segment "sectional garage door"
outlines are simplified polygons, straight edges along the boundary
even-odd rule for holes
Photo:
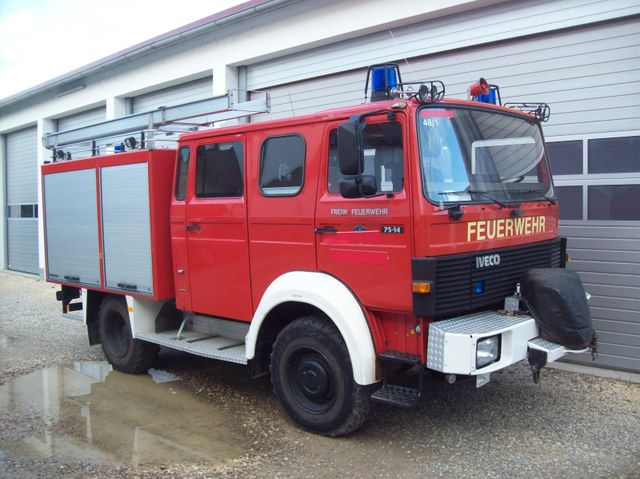
[[[57,121],[57,131],[66,131],[101,122],[106,119],[106,109],[104,106],[95,108],[59,118]]]
[[[7,203],[8,207],[7,224],[7,248],[8,268],[16,271],[39,274],[38,237],[37,172],[37,129],[33,127],[8,134],[6,138],[7,180]]]
[[[439,79],[445,83],[448,97],[465,98],[468,85],[482,76],[500,86],[503,100],[547,102],[551,107],[551,120],[545,126],[561,207],[561,234],[569,238],[569,250],[573,258],[570,267],[578,271],[591,295],[592,314],[600,339],[600,355],[596,365],[640,372],[640,210],[637,205],[640,192],[640,22],[634,17],[461,48],[466,38],[495,38],[498,26],[477,27],[475,13],[467,19],[443,20],[399,30],[394,37],[386,32],[335,45],[248,67],[249,88],[271,91],[272,110],[270,114],[252,117],[252,121],[293,116],[363,102],[366,68],[355,68],[366,57],[369,64],[392,60],[400,63],[404,80]],[[519,5],[519,14],[526,15],[527,9],[547,7],[547,12],[540,12],[539,18],[528,16],[532,25],[552,14],[548,22],[558,22],[565,2],[532,2]],[[431,46],[436,54],[406,58],[389,55],[404,39],[413,39],[404,43],[409,51]],[[589,8],[613,8],[613,3],[592,2],[583,9],[584,16],[590,14]],[[592,365],[590,355],[571,356],[574,361]],[[514,5],[496,6],[495,11],[502,15]],[[485,20],[496,18],[487,8],[483,13]],[[345,70],[323,75],[322,69],[331,70],[341,67]],[[299,79],[316,73],[315,77],[286,83],[286,78]],[[518,26],[517,19],[510,23],[506,19],[500,25]],[[446,46],[456,49],[445,53]]]
[[[174,86],[154,91],[134,97],[132,100],[132,112],[137,113],[151,111],[163,106],[165,107],[187,103],[212,96],[213,86],[213,81],[211,75],[204,78],[184,83]]]
[[[213,79],[211,75],[203,78],[183,83],[170,87],[157,90],[137,96],[132,98],[132,113],[140,113],[155,110],[161,107],[167,107],[191,102],[211,97],[213,92]],[[175,132],[163,133],[157,132],[154,137],[156,138],[155,148],[176,148],[177,145],[176,140],[177,135]],[[195,118],[188,120],[191,122],[205,121],[205,118]],[[174,125],[172,128],[177,129]]]

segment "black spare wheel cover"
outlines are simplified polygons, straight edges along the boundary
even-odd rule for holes
[[[526,304],[537,323],[542,338],[570,349],[582,349],[588,346],[591,342],[593,334],[590,312],[584,288],[577,273],[570,270],[556,268],[528,269],[521,282],[521,288]]]

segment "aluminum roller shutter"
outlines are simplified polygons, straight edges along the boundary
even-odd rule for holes
[[[7,246],[8,268],[12,270],[35,274],[39,272],[37,185],[37,129],[33,127],[12,133],[6,135],[7,201],[8,208],[7,227]]]

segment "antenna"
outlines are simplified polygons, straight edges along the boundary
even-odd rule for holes
[[[295,112],[294,109],[291,95],[291,91],[289,89],[288,91],[288,96],[290,104],[291,112],[292,112],[292,116],[295,116]]]
[[[404,61],[411,72],[414,76],[414,80],[415,80],[416,74],[411,65],[406,58],[401,59]],[[395,45],[399,47],[400,46],[399,43],[393,33],[392,30],[389,30],[389,33],[395,44]]]

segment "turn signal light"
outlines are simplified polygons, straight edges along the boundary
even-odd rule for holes
[[[415,281],[413,282],[412,283],[412,292],[414,293],[423,294],[430,293],[431,291],[431,282],[425,281]]]

